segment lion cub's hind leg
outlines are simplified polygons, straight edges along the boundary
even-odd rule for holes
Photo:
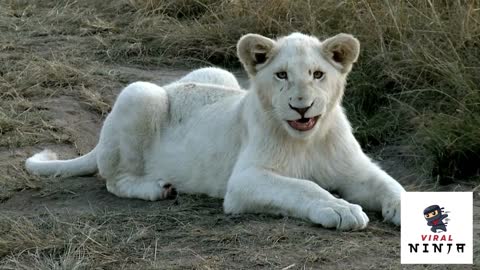
[[[121,92],[103,126],[99,142],[101,146],[98,155],[98,165],[100,174],[107,179],[107,189],[112,193],[120,197],[154,200],[165,199],[172,189],[164,188],[168,183],[151,175],[147,170],[145,163],[154,142],[160,138],[161,131],[168,119],[168,97],[164,89],[154,84],[143,82],[136,82],[128,86]]]

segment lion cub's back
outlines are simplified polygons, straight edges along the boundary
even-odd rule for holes
[[[169,106],[170,122],[181,122],[187,119],[196,111],[207,105],[219,102],[231,97],[231,98],[238,97],[239,100],[247,92],[244,90],[228,88],[216,85],[197,83],[177,83],[165,86],[169,101]]]

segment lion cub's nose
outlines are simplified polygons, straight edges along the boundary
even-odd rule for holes
[[[304,118],[304,114],[308,111],[309,107],[310,109],[313,105],[313,101],[312,104],[310,106],[301,108],[297,107],[294,107],[290,104],[289,103],[289,107],[293,110],[297,111],[302,117],[303,118]]]

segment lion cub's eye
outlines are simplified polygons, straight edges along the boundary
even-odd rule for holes
[[[322,79],[324,76],[324,72],[320,71],[315,71],[313,74],[313,78],[316,79]]]
[[[283,71],[279,72],[275,73],[275,74],[278,79],[284,80],[288,79],[288,74],[286,73],[288,72]]]

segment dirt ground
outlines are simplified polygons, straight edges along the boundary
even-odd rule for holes
[[[383,223],[378,213],[368,213],[371,220],[367,230],[355,232],[340,232],[325,229],[297,219],[267,215],[250,215],[230,216],[222,214],[222,201],[202,196],[180,194],[177,201],[148,202],[137,200],[120,199],[107,192],[103,180],[96,176],[61,179],[49,179],[30,176],[23,170],[23,162],[27,157],[44,148],[49,148],[59,153],[61,158],[70,158],[89,151],[95,145],[101,124],[120,89],[129,82],[140,80],[154,81],[163,85],[187,73],[189,68],[143,66],[103,62],[86,49],[96,36],[53,31],[59,26],[53,23],[49,29],[44,21],[0,11],[2,17],[0,50],[1,76],[0,163],[0,269],[400,269],[399,228]],[[433,187],[419,184],[424,177],[402,161],[395,146],[388,146],[370,153],[387,171],[411,190],[425,190]],[[475,263],[480,264],[479,244],[480,232],[480,194],[476,193],[474,204]],[[423,269],[464,269],[464,266],[430,266],[418,265],[404,268]],[[457,184],[441,189],[454,190],[471,190],[472,186]],[[248,84],[241,72],[237,72],[244,86]],[[43,24],[46,28],[33,28],[35,24]]]

